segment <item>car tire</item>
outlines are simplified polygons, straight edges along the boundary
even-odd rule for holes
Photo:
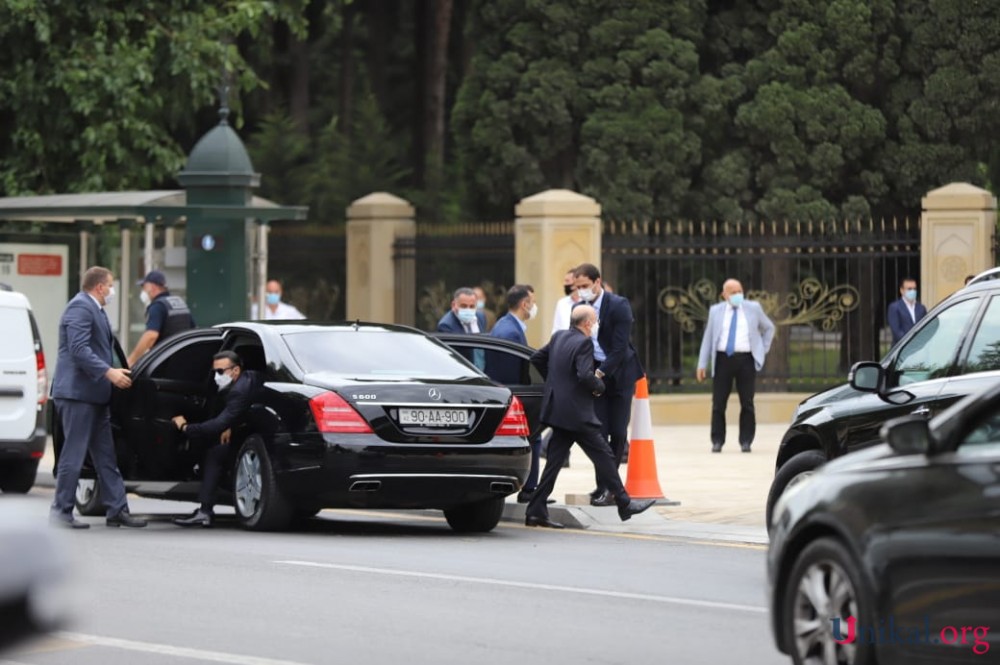
[[[877,625],[870,593],[867,585],[862,582],[859,567],[845,546],[835,538],[823,537],[807,545],[796,558],[786,582],[782,602],[781,629],[785,646],[795,664],[814,663],[825,663],[823,651],[824,647],[834,650],[837,657],[832,663],[846,662],[855,665],[867,665],[874,662],[873,646],[866,640],[857,640],[852,644],[835,644],[834,639],[832,618],[841,617],[841,636],[846,637],[848,628],[845,621],[849,616],[855,618],[857,632],[861,627]],[[819,619],[824,616],[829,617],[832,623],[825,627]],[[822,606],[816,608],[817,600]]]
[[[238,454],[233,473],[234,481],[234,505],[237,519],[244,528],[259,531],[272,531],[287,528],[294,516],[294,506],[286,499],[278,486],[273,469],[264,443],[261,437],[255,434],[247,437]]]
[[[79,478],[75,497],[75,501],[77,512],[83,516],[101,516],[106,512],[100,492],[100,485],[97,479],[91,478]]]
[[[766,503],[766,526],[769,534],[772,528],[772,518],[775,505],[780,497],[788,487],[804,479],[822,465],[826,463],[827,459],[819,450],[809,450],[795,455],[777,470],[769,491]]]
[[[40,460],[33,459],[29,460],[18,460],[10,462],[0,467],[0,491],[5,493],[24,494],[30,491],[35,481]]]
[[[445,517],[450,527],[455,531],[461,533],[484,533],[493,530],[499,522],[503,514],[505,503],[504,498],[496,498],[444,510]]]

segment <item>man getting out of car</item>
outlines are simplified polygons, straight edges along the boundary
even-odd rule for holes
[[[231,457],[229,444],[232,436],[232,428],[243,420],[261,391],[262,379],[259,373],[243,370],[241,358],[234,351],[223,351],[213,356],[214,380],[224,401],[224,407],[217,416],[201,423],[188,423],[183,415],[175,416],[172,420],[179,430],[185,434],[191,442],[201,444],[206,448],[202,470],[202,481],[199,495],[200,507],[188,517],[175,519],[174,523],[183,527],[195,526],[210,527],[214,519],[215,496],[225,463]]]

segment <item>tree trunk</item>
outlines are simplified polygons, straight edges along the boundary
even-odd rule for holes
[[[446,89],[449,39],[453,6],[453,0],[434,0],[432,37],[428,51],[428,59],[426,86],[427,92],[427,113],[425,117],[425,142],[427,147],[425,160],[425,180],[433,207],[438,208],[438,200],[443,181],[444,149],[445,143]]]
[[[289,106],[291,117],[299,131],[308,136],[309,131],[310,75],[310,62],[309,47],[307,42],[293,37],[289,49],[291,71],[289,97]]]
[[[355,4],[345,4],[342,9],[342,16],[343,22],[341,38],[339,104],[338,120],[340,129],[343,134],[349,136],[351,125],[351,117],[353,110],[354,68],[353,61],[353,34],[355,11]]]
[[[367,12],[367,24],[369,32],[368,65],[371,88],[380,108],[384,110],[390,108],[390,101],[388,97],[388,86],[386,76],[386,66],[388,59],[388,48],[392,34],[390,16],[390,4],[385,0],[371,0],[366,4]],[[391,8],[397,8],[396,3],[391,3]]]
[[[426,140],[425,119],[428,115],[427,106],[429,97],[426,83],[429,46],[429,37],[433,28],[430,8],[430,0],[414,0],[413,5],[414,54],[413,61],[413,79],[416,83],[413,89],[412,120],[412,149],[411,162],[413,166],[413,183],[418,188],[423,188],[425,181],[425,164],[427,145]]]

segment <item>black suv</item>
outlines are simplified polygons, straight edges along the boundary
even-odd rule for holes
[[[775,475],[767,500],[766,515],[769,530],[775,502],[789,486],[803,479],[827,461],[861,448],[879,443],[879,429],[886,420],[909,414],[918,414],[929,418],[965,396],[979,392],[1000,380],[1000,279],[996,279],[1000,272],[994,270],[983,274],[936,306],[878,363],[862,362],[852,367],[848,383],[811,396],[800,404],[779,447]]]

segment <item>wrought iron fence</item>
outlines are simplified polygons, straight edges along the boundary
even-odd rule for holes
[[[890,342],[883,329],[887,304],[898,297],[900,280],[909,276],[919,280],[919,224],[908,220],[837,222],[833,223],[757,223],[751,224],[606,221],[604,226],[602,272],[615,291],[629,298],[636,316],[634,340],[655,391],[708,391],[694,379],[700,345],[709,307],[718,301],[723,282],[729,277],[740,279],[749,298],[760,302],[778,329],[757,387],[762,391],[815,391],[843,381],[851,362],[882,357]]]
[[[398,238],[393,246],[396,278],[396,321],[427,330],[434,330],[439,320],[449,308],[454,290],[460,286],[481,287],[486,295],[486,313],[489,324],[506,312],[505,293],[514,282],[514,221],[474,222],[455,225],[418,223],[416,237]]]
[[[282,222],[271,226],[268,247],[268,278],[281,280],[284,300],[294,305],[311,319],[322,320],[342,320],[346,317],[345,306],[347,286],[346,277],[346,235],[343,227],[320,226],[303,222]]]

